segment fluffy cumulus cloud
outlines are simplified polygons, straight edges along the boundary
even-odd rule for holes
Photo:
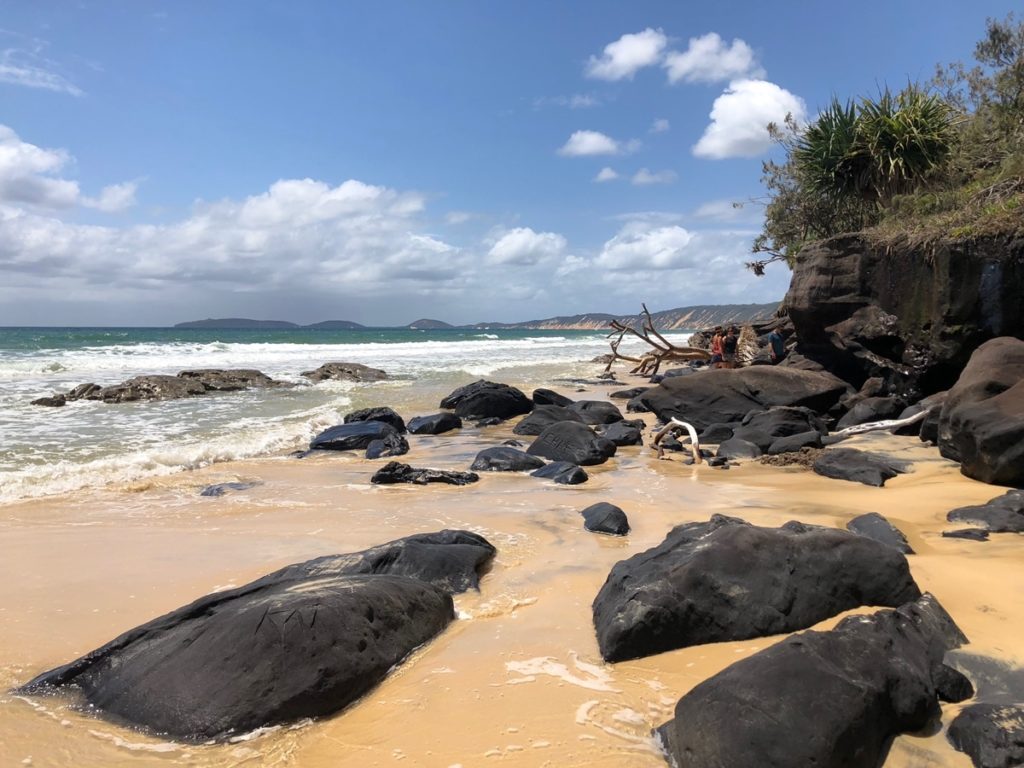
[[[606,166],[600,170],[593,180],[594,182],[601,183],[612,181],[617,179],[621,176],[612,168]]]
[[[609,155],[620,154],[623,150],[622,143],[600,132],[589,130],[579,130],[574,132],[566,142],[557,152],[562,155],[572,157],[580,156]]]
[[[728,81],[743,77],[750,78],[763,77],[764,73],[755,60],[754,52],[746,42],[740,39],[734,39],[729,45],[716,33],[712,32],[699,37],[691,38],[687,49],[681,52],[673,51],[666,55],[663,63],[670,83],[685,82],[714,83]]]
[[[668,40],[662,29],[648,28],[638,33],[625,34],[605,47],[601,56],[591,56],[586,65],[585,72],[588,77],[611,81],[630,79],[642,68],[655,65],[661,60]]]
[[[117,212],[125,210],[136,204],[137,182],[124,182],[104,187],[97,197],[82,197],[82,205],[92,208],[105,212]]]
[[[771,141],[767,129],[768,122],[781,123],[789,113],[800,122],[806,118],[806,106],[802,99],[774,83],[763,80],[747,79],[733,82],[714,102],[710,115],[711,121],[692,151],[698,157],[714,159],[737,157],[752,157],[763,153],[770,147]]]
[[[491,248],[488,255],[493,264],[533,265],[545,260],[561,256],[567,245],[566,239],[557,233],[547,232],[539,233],[528,227],[522,227],[503,232]]]
[[[642,224],[628,224],[622,230],[605,243],[595,263],[602,268],[613,270],[655,270],[674,269],[692,265],[697,255],[686,247],[693,241],[693,234],[681,226],[664,226],[648,228]]]
[[[673,170],[665,170],[653,172],[646,168],[641,168],[632,177],[631,182],[633,185],[642,186],[661,184],[670,184],[677,180],[678,176]]]

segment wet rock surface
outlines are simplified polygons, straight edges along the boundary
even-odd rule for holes
[[[541,434],[545,429],[553,424],[563,421],[571,421],[583,423],[583,419],[581,415],[571,408],[554,405],[538,405],[513,428],[513,433],[519,435],[536,436]]]
[[[606,502],[599,502],[589,506],[581,511],[584,521],[584,528],[589,531],[611,535],[623,536],[629,533],[630,527],[626,514],[619,506]]]
[[[227,494],[233,492],[248,490],[260,484],[256,482],[226,482],[207,486],[200,492],[200,496],[207,497],[219,497]]]
[[[531,473],[531,476],[551,480],[557,484],[568,485],[575,485],[585,483],[589,478],[588,474],[579,466],[570,462],[560,461],[555,461],[544,466]]]
[[[528,448],[528,453],[555,461],[565,461],[584,466],[601,464],[616,453],[617,448],[614,442],[595,434],[591,428],[581,423],[567,422],[559,422],[545,429]]]
[[[904,534],[884,517],[877,513],[873,512],[858,516],[848,522],[846,528],[854,534],[868,538],[896,549],[904,554],[914,554],[913,550],[910,546]]]
[[[1024,490],[1012,490],[981,505],[974,505],[957,508],[947,513],[947,520],[951,522],[966,522],[981,526],[984,530],[995,533],[1024,533]]]
[[[374,407],[362,409],[346,414],[344,418],[344,423],[346,424],[369,421],[377,421],[389,424],[393,427],[400,433],[405,433],[407,429],[404,419],[396,412],[391,407]]]
[[[505,419],[528,413],[533,409],[534,403],[519,390],[506,384],[480,380],[456,389],[441,401],[440,407],[446,409],[454,409],[456,415],[464,419],[475,420],[494,418]]]
[[[417,468],[393,460],[377,471],[371,478],[371,484],[408,484],[425,485],[431,483],[437,483],[461,486],[472,484],[478,481],[479,477],[476,473],[422,468]]]
[[[996,703],[975,703],[964,708],[951,723],[947,732],[948,741],[957,749],[970,757],[975,768],[1008,768],[1024,765],[1024,704]]]
[[[498,446],[479,451],[470,468],[474,471],[487,471],[518,472],[534,470],[544,466],[545,462],[538,458],[516,448],[505,446]]]
[[[814,472],[829,478],[858,482],[875,487],[882,487],[887,480],[909,471],[910,467],[908,463],[888,458],[881,455],[850,448],[830,448],[822,453],[815,461],[813,465]]]
[[[309,449],[316,450],[332,450],[339,451],[367,449],[373,441],[398,442],[404,442],[404,438],[392,425],[378,421],[360,421],[335,426],[325,430],[312,439]]]
[[[300,374],[314,382],[329,380],[334,380],[360,382],[369,382],[385,380],[389,378],[388,374],[384,371],[356,363],[338,362],[329,362],[312,371],[307,371]]]
[[[445,412],[426,416],[415,417],[409,421],[407,426],[409,433],[414,434],[439,435],[457,429],[461,429],[463,425],[462,419],[452,413]]]

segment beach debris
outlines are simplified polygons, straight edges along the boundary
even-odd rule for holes
[[[517,472],[534,470],[544,466],[544,461],[521,450],[507,446],[496,446],[479,451],[470,468],[474,471],[482,471]]]
[[[335,380],[357,382],[370,382],[386,380],[390,377],[385,371],[357,363],[339,362],[330,362],[322,365],[315,370],[302,372],[300,375],[309,379],[315,383],[327,380]]]
[[[199,495],[205,497],[219,497],[233,491],[245,491],[261,484],[252,480],[247,482],[227,482],[215,484],[207,486],[201,491]]]
[[[589,427],[584,424],[570,421],[563,421],[551,425],[538,436],[528,448],[528,453],[555,461],[567,461],[584,467],[603,463],[616,454],[617,447],[614,442],[598,435]]]
[[[343,420],[345,424],[368,421],[378,421],[390,424],[400,433],[405,433],[407,429],[404,419],[396,412],[391,407],[372,407],[359,410],[346,414]]]
[[[836,442],[849,437],[874,431],[891,430],[894,434],[898,430],[923,421],[929,416],[930,410],[917,410],[909,416],[888,420],[863,423],[848,427],[829,434],[830,441]]]
[[[685,430],[690,436],[690,448],[694,464],[701,464],[703,459],[696,429],[688,422],[673,417],[669,420],[668,424],[656,433],[653,440],[653,445],[657,450],[658,459],[664,458],[664,451],[667,446],[663,443],[667,439],[674,439],[675,435]],[[671,450],[682,450],[682,444],[677,447],[673,446]]]
[[[589,479],[588,474],[579,466],[570,462],[562,461],[554,461],[530,473],[532,477],[551,479],[557,484],[570,485],[582,484]]]
[[[536,405],[533,410],[517,423],[513,429],[513,433],[518,435],[535,436],[540,435],[545,429],[553,424],[564,421],[571,421],[583,423],[583,417],[576,411],[567,407],[552,405]]]
[[[516,388],[502,383],[490,382],[482,379],[454,390],[439,403],[442,409],[454,409],[456,415],[464,419],[473,420],[492,418],[506,419],[528,413],[533,409],[534,404],[526,395]]]
[[[657,729],[671,761],[680,768],[751,765],[772,766],[880,766],[896,734],[921,731],[940,717],[940,701],[958,701],[970,694],[970,684],[959,672],[943,664],[944,653],[968,641],[934,596],[924,595],[893,610],[844,618],[832,631],[804,631],[737,662],[695,687],[678,701],[672,719]],[[954,678],[967,685],[950,684]]]
[[[625,513],[619,506],[606,502],[598,502],[583,509],[580,514],[584,517],[584,529],[593,532],[621,536],[628,534],[630,530],[629,522]]]
[[[1024,533],[1024,490],[1011,490],[1004,494],[990,500],[984,504],[956,508],[947,513],[947,520],[951,522],[968,522],[978,525],[991,533]]]
[[[451,413],[443,412],[426,416],[415,417],[408,422],[408,431],[412,434],[419,434],[436,435],[462,428],[463,424],[462,419]]]
[[[812,468],[815,473],[826,477],[860,483],[881,488],[886,481],[910,470],[910,463],[889,458],[880,454],[849,448],[831,448],[824,451],[813,463]]]
[[[323,557],[286,567],[241,587],[216,592],[129,631],[71,663],[39,675],[19,690],[20,694],[50,694],[70,685],[96,712],[180,741],[196,742],[228,739],[262,727],[335,713],[365,694],[416,648],[431,640],[456,617],[450,594],[477,587],[479,575],[495,555],[495,549],[485,538],[467,531],[447,530],[411,536],[360,552]]]
[[[585,400],[575,401],[568,409],[580,415],[583,423],[593,426],[615,423],[623,420],[623,415],[615,405],[607,401]]]
[[[893,547],[904,554],[914,554],[914,550],[910,546],[904,534],[883,516],[874,512],[856,516],[846,524],[846,528],[854,534],[868,538],[889,546]]]
[[[1024,487],[1024,340],[1008,337],[999,337],[986,342],[975,350],[956,383],[949,391],[940,414],[938,433],[938,446],[944,457],[960,462],[962,475],[984,482],[1015,487]]]
[[[532,397],[535,406],[548,405],[553,405],[563,407],[568,407],[575,401],[550,389],[542,388],[533,390]]]
[[[791,521],[779,528],[755,526],[737,518],[715,515],[708,521],[683,524],[674,528],[660,545],[615,564],[593,603],[593,619],[601,652],[606,661],[622,661],[704,643],[760,637],[803,629],[829,617],[862,605],[897,606],[921,596],[902,552],[848,532]]]
[[[947,738],[954,748],[970,757],[975,768],[1007,768],[1024,765],[1024,703],[992,703],[982,702],[968,705],[954,718],[947,731]]]
[[[480,478],[476,473],[422,468],[415,468],[407,464],[395,461],[391,461],[373,475],[370,482],[374,484],[394,484],[407,483],[419,485],[425,485],[431,483],[439,483],[462,486],[477,482]]]
[[[613,364],[618,360],[623,360],[637,364],[629,373],[643,375],[655,375],[662,363],[668,361],[695,360],[708,360],[711,356],[708,351],[700,348],[674,345],[655,329],[653,319],[646,305],[642,304],[642,319],[639,329],[616,319],[608,324],[613,330],[608,337],[614,339],[610,342],[611,358],[606,364],[605,371],[610,371]],[[624,355],[619,352],[619,347],[627,334],[642,340],[651,347],[650,351],[638,357]]]
[[[310,444],[310,450],[325,450],[342,451],[367,449],[374,440],[384,441],[403,453],[408,452],[408,443],[395,427],[390,424],[379,421],[362,421],[334,426],[323,431],[313,438]]]

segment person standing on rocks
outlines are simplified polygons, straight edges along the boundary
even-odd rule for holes
[[[786,356],[785,343],[785,338],[778,328],[774,328],[769,335],[768,339],[772,364],[777,364]]]
[[[711,358],[709,364],[710,368],[718,368],[722,367],[723,359],[723,338],[721,326],[716,326],[711,341]]]
[[[727,335],[722,340],[722,355],[723,363],[722,367],[731,369],[736,367],[736,357],[738,342],[737,329],[733,326],[728,329]]]

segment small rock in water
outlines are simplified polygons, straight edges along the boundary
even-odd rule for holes
[[[532,477],[551,479],[557,484],[574,485],[586,482],[589,478],[586,472],[579,466],[570,462],[559,461],[550,463],[531,473]]]
[[[942,536],[946,538],[955,538],[976,541],[987,541],[989,538],[989,531],[978,528],[966,528],[943,532]]]
[[[544,466],[545,462],[520,450],[505,446],[499,446],[482,450],[477,455],[470,469],[476,471],[506,471],[517,472],[537,469]]]
[[[456,429],[461,429],[463,425],[461,418],[451,413],[445,412],[426,416],[415,417],[408,422],[408,431],[413,434],[438,435]]]
[[[431,483],[439,483],[462,486],[477,482],[480,476],[472,472],[463,472],[421,468],[416,468],[400,462],[392,461],[385,465],[372,476],[371,483],[376,484],[391,484],[408,483],[420,485]]]
[[[56,394],[52,396],[42,397],[35,400],[31,401],[31,405],[45,406],[50,407],[60,407],[65,405],[67,401],[66,396],[62,394]]]
[[[620,536],[628,534],[630,528],[626,514],[620,507],[606,502],[598,502],[584,509],[581,513],[584,518],[584,526],[586,530],[594,532]]]
[[[245,491],[260,484],[256,482],[227,482],[211,485],[206,487],[201,491],[200,495],[204,497],[217,497],[222,496],[231,491]]]

